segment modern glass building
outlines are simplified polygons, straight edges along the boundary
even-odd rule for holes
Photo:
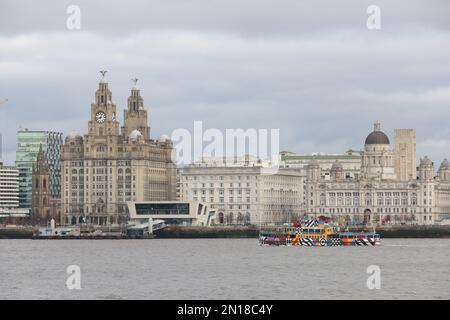
[[[37,155],[41,146],[45,154],[46,160],[49,167],[51,194],[53,198],[59,198],[61,190],[61,170],[60,165],[61,151],[63,140],[62,133],[58,132],[42,131],[31,131],[27,129],[18,131],[17,140],[16,162],[15,163],[16,167],[19,171],[19,206],[22,208],[31,208],[32,202],[32,171],[36,163]]]
[[[129,202],[127,203],[130,214],[130,220],[131,224],[137,224],[148,223],[148,219],[161,220],[168,225],[172,224],[179,225],[186,225],[209,226],[215,218],[216,210],[211,210],[204,203],[194,202],[170,201],[148,201],[146,202]],[[74,224],[76,223],[76,219],[74,219]]]

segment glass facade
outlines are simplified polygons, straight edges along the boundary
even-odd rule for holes
[[[136,214],[139,215],[189,215],[189,203],[161,203],[157,204],[153,203],[136,203]]]
[[[19,206],[22,208],[31,208],[32,202],[32,172],[35,165],[40,146],[41,146],[45,154],[47,163],[49,168],[51,187],[51,196],[59,199],[61,190],[61,170],[60,165],[62,142],[63,144],[62,133],[45,131],[32,131],[24,130],[18,132],[17,140],[16,163],[16,167],[19,171]]]

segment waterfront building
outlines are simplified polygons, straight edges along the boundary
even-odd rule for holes
[[[216,217],[216,211],[209,208],[206,204],[197,202],[173,201],[156,201],[134,202],[128,202],[128,209],[130,213],[130,224],[148,224],[149,221],[163,220],[166,225],[202,226],[210,226]]]
[[[199,201],[208,205],[217,212],[216,224],[233,225],[282,223],[290,221],[300,215],[302,207],[303,182],[304,178],[299,169],[280,168],[275,174],[268,174],[265,170],[269,164],[252,157],[244,156],[231,160],[218,157],[206,158],[187,166],[180,168],[180,181],[179,185],[181,200],[194,202]]]
[[[16,167],[19,171],[19,204],[21,208],[31,208],[32,204],[32,174],[39,150],[42,147],[49,170],[51,185],[50,191],[52,196],[56,198],[60,197],[61,187],[61,170],[60,166],[62,139],[62,133],[58,132],[44,131],[33,131],[26,129],[18,132],[17,141],[16,161],[15,162]]]
[[[395,129],[395,144],[394,151],[395,169],[398,179],[402,181],[407,181],[415,178],[417,169],[416,164],[416,131],[413,129]]]
[[[359,177],[349,177],[344,175],[344,169],[342,163],[336,160],[331,169],[330,179],[326,179],[318,162],[313,158],[306,168],[305,199],[305,214],[311,217],[323,214],[350,224],[386,225],[393,224],[436,224],[450,218],[450,164],[446,159],[441,163],[438,173],[435,172],[433,162],[427,157],[422,158],[419,166],[418,175],[414,172],[407,174],[408,180],[402,180],[397,177],[394,161],[394,152],[391,148],[387,135],[381,131],[380,124],[376,122],[373,131],[367,136],[362,154],[361,171]],[[408,135],[409,143],[412,143],[410,131]]]
[[[173,147],[172,141],[165,135],[156,140],[150,138],[150,130],[147,117],[148,113],[136,82],[132,88],[127,107],[124,112],[124,124],[120,130],[116,115],[116,105],[112,100],[112,93],[103,71],[103,77],[95,94],[95,101],[91,104],[90,117],[88,124],[88,132],[83,137],[74,131],[66,137],[62,154],[62,223],[69,224],[87,223],[103,225],[120,223],[128,220],[129,214],[127,201],[159,201],[176,200],[176,166],[172,159]]]
[[[32,182],[32,198],[31,219],[32,225],[46,225],[50,220],[54,219],[54,221],[59,222],[61,213],[61,199],[52,197],[52,183],[49,166],[46,161],[44,152],[41,146],[37,156],[37,160],[33,169]]]
[[[25,224],[29,219],[29,209],[25,209],[19,208],[19,172],[14,166],[4,166],[0,160],[0,224]]]
[[[0,162],[0,208],[6,209],[17,208],[19,207],[19,174],[18,170],[14,167],[8,166],[4,166],[2,162]]]

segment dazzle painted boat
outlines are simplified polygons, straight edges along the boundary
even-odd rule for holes
[[[374,232],[372,233],[339,232],[339,228],[330,221],[316,220],[309,220],[302,224],[298,223],[279,227],[275,230],[261,230],[259,236],[259,243],[263,246],[375,246],[380,245],[380,235]]]

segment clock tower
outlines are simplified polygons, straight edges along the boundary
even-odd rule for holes
[[[113,156],[118,142],[119,130],[119,123],[116,118],[116,104],[112,102],[112,94],[108,86],[108,82],[105,76],[107,71],[101,71],[103,77],[100,81],[98,89],[95,94],[95,100],[91,105],[91,117],[88,126],[88,133],[85,137],[85,156],[95,158],[107,158]]]
[[[175,200],[176,194],[176,167],[171,157],[173,150],[173,145],[170,139],[150,140],[150,129],[147,123],[147,111],[144,106],[136,78],[125,111],[125,121],[121,132],[119,123],[116,118],[116,104],[112,102],[112,96],[106,76],[106,71],[101,71],[102,77],[95,93],[95,100],[91,105],[91,112],[88,124],[88,132],[82,136],[73,132],[66,137],[62,154],[62,178],[63,184],[62,201],[63,213],[61,223],[74,225],[85,223],[97,225],[117,225],[127,221],[129,215],[127,203],[141,201],[158,201]]]

